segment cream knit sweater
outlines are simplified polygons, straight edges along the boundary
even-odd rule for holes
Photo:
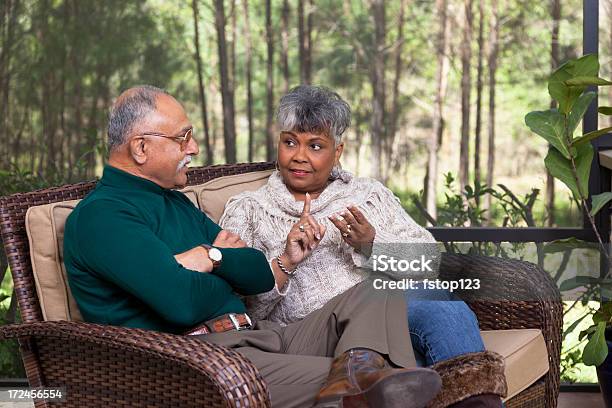
[[[388,275],[396,279],[407,277],[417,279],[437,277],[440,254],[431,234],[406,214],[399,201],[390,190],[377,181],[367,178],[357,178],[342,170],[340,177],[329,184],[319,197],[311,201],[311,216],[327,227],[326,233],[318,247],[298,265],[296,272],[280,291],[276,288],[268,292],[246,299],[249,312],[256,319],[266,319],[285,324],[302,319],[309,313],[322,307],[332,298],[365,279],[371,272],[372,262],[344,242],[339,231],[326,217],[347,209],[347,205],[356,205],[365,215],[376,231],[372,254],[384,254],[401,259],[421,258],[421,253],[432,260],[433,272],[406,272]],[[223,228],[236,233],[250,246],[259,249],[271,260],[283,252],[287,235],[292,226],[299,220],[304,203],[296,201],[283,182],[276,170],[270,177],[267,184],[255,191],[244,192],[230,199],[219,222]]]

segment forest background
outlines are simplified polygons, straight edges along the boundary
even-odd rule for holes
[[[279,97],[301,82],[324,85],[338,92],[353,108],[353,123],[346,135],[342,166],[360,175],[376,177],[393,189],[411,214],[425,224],[424,211],[444,225],[528,225],[524,217],[512,217],[492,194],[483,194],[475,218],[467,214],[464,198],[452,203],[453,194],[460,196],[480,183],[492,186],[502,184],[518,198],[534,193],[532,221],[539,226],[578,226],[582,222],[568,191],[546,174],[543,161],[548,146],[524,125],[524,114],[551,104],[545,85],[549,74],[566,59],[582,55],[582,2],[577,0],[423,0],[178,0],[0,0],[0,195],[98,177],[105,159],[105,123],[111,102],[124,88],[147,83],[166,89],[183,103],[194,126],[201,151],[193,165],[270,160],[275,159],[275,112]],[[600,77],[612,77],[612,1],[600,1]],[[5,323],[18,319],[4,252],[0,256],[1,306]],[[0,376],[21,376],[14,346],[0,345]],[[576,368],[578,359],[568,357],[577,345],[567,343],[566,349],[566,381],[594,381],[593,372]],[[600,105],[612,105],[612,92],[599,94]],[[568,324],[575,318],[576,308],[565,317]],[[450,185],[449,171],[455,181]]]

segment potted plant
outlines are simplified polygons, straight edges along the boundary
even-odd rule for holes
[[[610,127],[575,136],[576,130],[597,93],[588,88],[595,86],[610,86],[612,82],[599,78],[599,62],[596,54],[590,54],[568,61],[551,74],[548,83],[548,90],[552,98],[557,102],[558,108],[530,112],[525,117],[525,123],[533,132],[542,137],[549,143],[549,149],[545,161],[545,166],[552,175],[564,183],[570,190],[574,199],[586,215],[598,241],[599,247],[610,266],[610,256],[597,228],[593,217],[612,200],[612,192],[607,192],[592,196],[589,204],[588,180],[594,153],[591,141],[612,131]],[[598,377],[606,405],[612,406],[612,358],[607,358],[612,342],[612,302],[606,301],[600,303],[599,309],[593,312],[593,324],[580,333],[579,339],[587,338],[587,343],[583,351],[582,360],[586,365],[597,366]],[[602,293],[605,298],[612,298],[610,291],[604,288],[612,282],[608,275],[600,278],[575,277],[561,284],[560,291],[572,289],[582,286],[587,288],[586,294]],[[608,115],[612,114],[612,107],[599,107],[598,112]]]

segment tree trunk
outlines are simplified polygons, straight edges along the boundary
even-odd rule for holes
[[[384,0],[371,0],[371,10],[374,21],[374,53],[370,70],[373,95],[372,102],[372,111],[370,131],[372,146],[372,177],[382,180],[382,164],[381,160],[382,148],[385,137],[385,120],[384,116],[385,100],[385,36],[386,32],[385,21],[385,9]]]
[[[85,147],[86,149],[84,158],[85,160],[85,178],[89,179],[95,177],[95,169],[96,139],[98,127],[98,117],[99,101],[102,97],[106,83],[106,70],[103,63],[104,58],[97,63],[95,78],[95,90],[91,102],[91,107],[87,124],[88,130],[84,139],[87,143]]]
[[[51,67],[47,66],[44,71],[42,84],[41,106],[42,132],[45,158],[44,163],[40,162],[39,173],[44,174],[50,174],[53,170],[55,166],[56,142],[55,138],[54,113],[53,94],[54,76]],[[37,38],[43,49],[43,59],[47,50],[48,32],[48,20],[50,12],[50,4],[48,0],[43,0],[40,5],[39,26],[37,30]]]
[[[463,31],[461,53],[462,70],[461,87],[461,114],[462,118],[461,127],[460,153],[459,174],[460,189],[463,190],[465,186],[469,183],[469,146],[470,124],[471,71],[471,65],[472,49],[471,51],[473,18],[472,11],[472,0],[464,0],[464,14]]]
[[[2,45],[0,51],[0,84],[1,88],[0,101],[0,133],[4,138],[8,138],[10,133],[10,93],[11,71],[11,60],[14,38],[15,28],[17,24],[17,19],[19,11],[19,0],[7,0],[3,7],[2,24]],[[15,157],[8,152],[8,146],[4,146],[0,151],[1,156],[0,161],[1,168],[7,168],[11,157]]]
[[[210,143],[210,138],[207,111],[207,103],[206,94],[204,86],[203,74],[203,70],[201,58],[199,36],[199,23],[198,0],[192,0],[192,7],[194,27],[194,32],[195,54],[198,78],[198,87],[200,103],[201,115],[204,133],[205,164],[210,166],[213,162],[212,151]]]
[[[560,0],[552,0],[551,7],[551,14],[553,22],[553,26],[551,40],[551,66],[553,70],[557,68],[559,64],[559,35],[561,12],[561,4]],[[546,208],[548,215],[547,226],[552,227],[555,222],[555,205],[554,201],[555,195],[555,180],[547,169],[546,192]],[[551,108],[556,107],[556,102],[551,100]]]
[[[482,118],[482,104],[483,82],[483,62],[484,40],[484,0],[479,0],[478,6],[479,18],[479,27],[477,43],[478,43],[477,81],[476,119],[475,130],[474,159],[474,181],[475,185],[480,184],[481,180],[481,169],[480,158],[481,140]],[[479,203],[479,197],[476,195],[476,202]]]
[[[306,15],[306,33],[305,38],[307,43],[305,59],[305,75],[306,83],[310,84],[312,81],[312,32],[313,24],[314,4],[314,0],[308,0],[308,7]]]
[[[300,71],[300,80],[302,84],[311,84],[311,42],[312,20],[312,16],[313,4],[312,0],[309,0],[305,10],[304,0],[298,0],[298,35],[299,49]]]
[[[70,170],[77,168],[77,179],[81,180],[85,178],[82,171],[82,167],[78,161],[87,148],[87,144],[85,140],[81,138],[83,126],[83,115],[82,111],[83,101],[83,78],[81,62],[82,60],[83,50],[74,45],[71,57],[71,64],[74,71],[73,108],[74,108],[74,123],[72,129],[72,134],[76,140],[74,144],[78,146],[77,154],[74,160],[74,165]],[[81,21],[81,10],[80,6],[82,3],[76,0],[73,0],[72,4],[73,16],[73,22]],[[78,43],[76,38],[72,40],[74,44]],[[70,178],[74,175],[71,170]]]
[[[283,89],[284,91],[284,95],[288,93],[290,85],[290,75],[288,59],[289,42],[288,37],[290,9],[288,0],[283,0],[282,13],[281,41],[281,61],[284,83]]]
[[[62,142],[60,146],[60,154],[59,163],[62,169],[62,174],[66,174],[66,170],[65,168],[67,160],[66,156],[70,155],[71,146],[68,143],[67,136],[68,132],[66,120],[66,104],[67,82],[69,78],[68,57],[68,44],[64,44],[62,48],[61,59],[62,60],[60,86],[60,113],[60,131]],[[70,9],[67,3],[63,3],[63,23],[64,27],[69,27],[71,23],[70,16]]]
[[[450,63],[448,56],[449,47],[450,27],[447,15],[447,0],[436,0],[436,8],[438,17],[439,25],[436,44],[437,62],[436,75],[436,92],[432,122],[433,122],[433,127],[429,142],[428,153],[427,181],[424,190],[426,193],[424,199],[427,211],[435,220],[437,217],[437,208],[436,204],[437,194],[438,162],[438,152],[441,144],[444,127],[444,115],[443,111],[447,88],[448,74]]]
[[[274,133],[273,124],[274,95],[273,90],[273,68],[274,44],[271,15],[271,0],[266,0],[266,31],[267,53],[267,76],[266,89],[267,95],[266,106],[267,110],[266,115],[266,159],[269,161],[274,160],[275,156],[274,147],[274,141],[275,137]]]
[[[496,101],[496,81],[497,61],[499,49],[499,32],[500,28],[499,23],[498,2],[492,1],[492,14],[490,27],[488,65],[489,90],[488,129],[488,145],[487,174],[486,185],[492,188],[494,177],[495,153],[495,117]],[[487,209],[491,209],[492,200],[492,196],[488,193],[486,204]],[[488,211],[486,216],[490,219],[492,214]]]
[[[244,35],[246,39],[246,76],[247,98],[247,108],[248,130],[248,161],[253,163],[254,153],[253,115],[252,76],[252,40],[250,28],[249,13],[248,0],[243,0],[244,24]]]
[[[407,0],[400,0],[400,8],[398,18],[398,37],[395,46],[395,55],[394,76],[392,88],[392,100],[391,111],[384,144],[386,161],[387,165],[384,170],[384,180],[387,181],[391,172],[393,160],[393,147],[397,130],[399,115],[399,84],[402,72],[402,51],[405,40],[403,30],[405,9]]]
[[[230,67],[229,80],[232,88],[232,92],[236,91],[235,90],[236,82],[235,78],[236,70],[236,39],[237,35],[236,20],[236,0],[230,0],[231,4],[230,12],[231,20],[231,33],[230,54]]]
[[[226,163],[236,163],[236,135],[234,114],[235,116],[233,88],[230,80],[228,71],[229,69],[228,65],[227,46],[225,32],[226,23],[225,19],[224,4],[224,0],[215,0],[215,22],[217,34],[219,61],[220,80],[223,110],[223,130],[225,150],[225,157]]]

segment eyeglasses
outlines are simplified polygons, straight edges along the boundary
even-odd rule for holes
[[[138,136],[149,136],[162,137],[174,140],[175,142],[179,143],[181,151],[184,150],[189,143],[193,136],[194,127],[190,127],[184,134],[180,136],[169,136],[165,134],[161,133],[151,132],[147,132],[139,134]]]

